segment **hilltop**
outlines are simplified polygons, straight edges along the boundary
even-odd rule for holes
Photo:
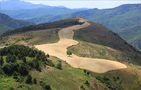
[[[97,52],[102,52],[106,54],[107,53],[108,56],[103,56],[106,58],[114,58],[119,60],[122,61],[123,59],[130,62],[130,61],[132,62],[132,59],[137,59],[134,61],[133,62],[140,63],[140,53],[134,48],[129,44],[121,38],[115,33],[114,33],[102,25],[100,24],[88,21],[91,25],[85,28],[75,31],[74,35],[74,39],[78,40],[79,41],[83,41],[91,43],[97,45],[104,46],[106,47],[106,51],[100,51],[99,49]],[[59,30],[69,26],[78,25],[84,24],[83,23],[82,21],[81,24],[78,20],[80,19],[78,18],[73,18],[71,19],[66,19],[54,22],[41,24],[37,25],[34,25],[27,27],[22,28],[8,32],[4,33],[2,36],[1,44],[9,45],[10,44],[19,44],[32,45],[49,43],[53,42],[57,42],[59,39],[58,34]],[[131,55],[133,57],[128,57]],[[103,57],[101,54],[100,57],[102,56]],[[114,53],[109,53],[112,52]],[[120,54],[119,56],[117,55]],[[109,51],[108,53],[107,51]],[[46,38],[48,39],[45,39]]]

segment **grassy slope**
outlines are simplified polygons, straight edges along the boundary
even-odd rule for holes
[[[8,28],[9,30],[9,28],[3,25],[0,25],[0,35],[6,31]]]
[[[80,55],[82,55],[83,50],[87,49],[88,53],[87,52],[85,56],[90,56],[91,54],[91,57],[97,57],[101,56],[99,57],[103,58],[116,59],[123,62],[130,62],[138,64],[141,64],[140,60],[141,56],[141,54],[137,51],[135,49],[116,34],[110,31],[106,28],[102,26],[99,24],[97,24],[93,23],[92,25],[94,26],[90,26],[86,28],[75,31],[74,38],[75,39],[79,41],[85,41],[85,43],[83,42],[76,46],[73,46],[73,51],[74,49],[75,54]],[[101,53],[98,53],[102,51],[101,49],[105,47],[102,46],[108,47],[108,49],[104,49],[103,53],[106,55],[102,55]],[[113,50],[112,52],[110,48],[114,49]],[[86,44],[88,43],[88,42],[92,44]],[[96,47],[97,49],[94,48]],[[95,53],[96,55],[93,54]],[[86,46],[88,45],[88,47]],[[90,48],[92,49],[89,49]]]
[[[137,66],[132,64],[126,63],[131,61],[126,60],[128,61],[125,62],[125,59],[130,58],[129,55],[124,54],[117,50],[115,50],[105,46],[95,44],[82,41],[80,41],[80,43],[78,45],[74,46],[68,48],[68,50],[72,51],[74,54],[85,57],[89,57],[104,58],[115,60],[117,60],[117,59],[122,62],[123,62],[129,67],[126,69],[111,71],[103,74],[93,73],[92,74],[93,78],[94,77],[102,83],[111,89],[116,90],[140,90],[141,88],[141,67],[139,66]],[[124,61],[123,60],[124,58]]]
[[[72,18],[73,19],[68,19],[54,22],[50,23],[46,23],[37,25],[34,25],[26,27],[11,31],[7,32],[2,35],[2,39],[0,41],[1,46],[2,44],[5,45],[18,43],[31,44],[39,44],[51,42],[51,43],[54,42],[58,41],[59,40],[58,37],[58,31],[62,28],[63,28],[74,25],[78,24],[82,24],[79,22],[78,23],[78,19]]]
[[[141,32],[141,28],[140,30],[141,26],[141,25],[136,25],[134,26],[128,27],[124,29],[123,28],[121,32],[119,32],[120,35],[129,42],[131,43],[136,40],[140,38],[141,38],[140,34]],[[129,34],[129,32],[130,32],[130,33]]]
[[[68,48],[68,50],[72,51],[73,53],[79,56],[87,57],[96,58],[104,58],[112,60],[117,60],[122,62],[124,61],[129,62],[129,59],[132,59],[128,57],[130,56],[128,55],[127,54],[122,52],[118,50],[112,49],[112,48],[101,45],[96,44],[83,41],[79,41],[81,42],[77,45],[75,45],[73,46]]]
[[[46,83],[50,85],[51,85],[53,90],[78,90],[82,84],[86,89],[87,90],[89,90],[93,88],[93,86],[91,87],[87,87],[84,83],[87,79],[88,81],[94,78],[89,76],[88,76],[84,74],[83,70],[73,68],[69,66],[69,65],[62,61],[62,67],[63,69],[61,70],[54,68],[49,67],[44,69],[43,72],[40,73],[36,72],[32,72],[35,77],[41,79],[39,80],[43,80]],[[53,58],[52,58],[55,65],[59,62],[57,61],[61,59]],[[100,89],[103,90],[102,88],[106,87],[100,83],[98,83],[96,84],[100,86],[99,90]]]
[[[2,78],[0,78],[0,89],[8,90],[9,89],[13,87],[15,88],[13,89],[28,90],[33,90],[31,89],[38,90],[42,90],[42,87],[40,85],[42,81],[42,84],[50,85],[52,89],[53,90],[79,90],[77,89],[84,90],[79,88],[82,86],[86,89],[85,90],[95,90],[93,89],[98,88],[100,90],[108,90],[108,88],[103,84],[97,80],[96,80],[94,76],[89,76],[85,74],[83,70],[73,68],[69,66],[69,65],[62,61],[62,70],[60,70],[54,67],[50,67],[48,66],[44,68],[43,68],[42,72],[41,72],[34,70],[30,72],[32,76],[32,78],[36,78],[37,80],[37,84],[33,84],[31,85],[23,83],[19,83],[15,81],[15,80],[10,77],[2,76]],[[55,65],[55,67],[60,60],[54,57],[49,58],[54,61],[53,62]],[[91,85],[89,86],[87,86],[84,84],[87,79],[89,81]]]
[[[94,73],[91,72],[90,75],[86,75],[83,70],[73,68],[69,66],[69,65],[62,61],[62,70],[57,69],[53,67],[48,67],[48,66],[41,71],[43,72],[32,71],[31,73],[33,78],[34,76],[37,80],[37,84],[30,85],[16,82],[15,80],[10,77],[1,77],[0,80],[0,88],[3,89],[7,90],[12,87],[16,88],[14,89],[27,90],[33,90],[31,89],[37,90],[41,90],[40,82],[42,82],[51,86],[52,88],[52,90],[78,90],[82,84],[84,88],[85,86],[85,90],[108,90],[108,87],[116,88],[113,90],[140,90],[141,80],[141,72],[140,67],[139,67],[132,65],[128,65],[128,68],[126,69],[113,71],[102,74]],[[52,59],[54,64],[57,65],[59,59],[58,59],[54,57],[49,58]],[[87,79],[90,83],[90,85],[89,87],[84,84],[84,83]]]
[[[141,67],[135,66],[131,64],[130,66],[129,64],[127,69],[118,70],[109,72],[102,74],[93,74],[93,76],[94,76],[99,80],[104,83],[105,83],[105,85],[109,84],[107,85],[118,87],[115,89],[120,90],[140,90],[141,88],[141,75],[140,77],[141,73],[141,69],[140,69]],[[105,81],[103,82],[102,79],[104,76],[106,79],[103,79]],[[115,78],[119,77],[118,78],[118,79]],[[120,89],[117,88],[121,87],[120,88]],[[113,90],[115,90],[114,88]]]
[[[38,44],[49,43],[53,43],[58,41],[59,40],[58,33],[59,29],[48,29],[46,30],[32,31],[19,34],[12,35],[10,36],[4,38],[6,39],[1,40],[0,44],[1,42],[1,46],[2,45],[17,44],[15,43],[22,44],[28,45],[26,44],[31,45]]]

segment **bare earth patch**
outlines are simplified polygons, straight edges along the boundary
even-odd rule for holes
[[[73,30],[76,30],[87,27],[91,24],[89,23],[85,20],[81,18],[79,18],[80,23],[81,22],[85,22],[81,25],[76,25],[65,28],[59,31],[59,37],[60,39],[57,43],[49,44],[36,45],[35,47],[40,50],[46,52],[44,53],[48,54],[52,56],[55,56],[65,61],[73,67],[78,68],[84,69],[99,73],[104,73],[109,71],[114,70],[120,69],[127,68],[127,66],[119,62],[115,61],[113,61],[105,59],[89,58],[80,57],[76,55],[73,54],[73,55],[69,57],[66,53],[67,52],[67,48],[73,45],[78,45],[76,44],[80,43],[75,40],[73,40],[73,36],[74,34]]]

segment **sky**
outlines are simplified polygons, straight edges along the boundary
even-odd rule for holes
[[[24,0],[24,1],[33,3],[38,4],[45,4],[51,6],[63,6],[69,8],[100,8],[98,9],[111,8],[116,7],[123,4],[131,4],[140,3],[141,5],[141,0]]]
[[[135,3],[141,4],[141,0],[21,0],[23,1],[30,2],[36,4],[43,4],[51,6],[61,6],[69,8],[73,8],[71,9],[76,8],[98,8],[100,9],[111,8],[119,6],[123,4],[137,4]],[[10,1],[19,1],[17,0],[7,0]],[[1,1],[8,1],[6,0],[0,0]]]

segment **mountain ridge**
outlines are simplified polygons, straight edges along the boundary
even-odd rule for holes
[[[2,38],[2,41],[7,42],[7,40],[12,43],[21,42],[22,42],[28,43],[32,45],[36,44],[34,43],[35,41],[37,45],[38,44],[42,44],[49,43],[45,38],[49,38],[47,39],[52,42],[54,39],[57,43],[58,37],[58,33],[60,29],[68,27],[68,26],[79,25],[83,24],[83,22],[78,22],[79,19],[77,18],[74,18],[70,19],[66,19],[50,23],[41,24],[27,27],[23,28],[8,32],[4,33],[1,38]],[[125,57],[127,53],[127,57],[128,57],[128,54],[134,57],[131,58],[125,58],[128,62],[128,59],[130,60],[129,61],[133,62],[135,62],[131,60],[134,59],[136,56],[136,65],[138,61],[139,64],[140,62],[140,56],[141,58],[140,52],[130,45],[116,34],[117,33],[114,33],[102,25],[90,21],[88,22],[92,24],[89,27],[85,28],[83,28],[74,32],[74,38],[77,40],[85,41],[88,42],[100,45],[106,46],[125,53]],[[17,37],[18,39],[14,38]],[[135,53],[134,54],[134,55],[131,54]],[[16,40],[13,40],[14,39]],[[12,42],[11,41],[12,39]],[[16,42],[13,42],[14,41]],[[43,43],[40,43],[41,42]]]
[[[1,29],[4,33],[5,31],[18,28],[30,25],[34,24],[33,23],[26,21],[21,20],[17,20],[13,19],[7,15],[0,13],[0,23],[1,27],[5,27],[6,28],[1,28]],[[2,33],[1,31],[0,34]]]

